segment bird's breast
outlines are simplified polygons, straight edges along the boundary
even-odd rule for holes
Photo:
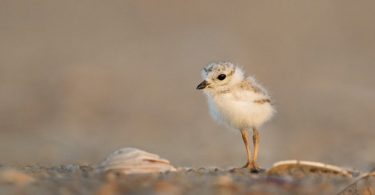
[[[212,97],[211,101],[209,101],[209,105],[211,113],[214,119],[227,123],[227,124],[236,128],[242,128],[246,127],[257,126],[267,120],[272,116],[273,112],[273,108],[268,102],[260,104],[255,101],[260,98],[265,98],[255,94],[242,94],[229,93],[218,96]]]

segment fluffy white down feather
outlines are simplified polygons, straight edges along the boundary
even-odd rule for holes
[[[260,126],[267,121],[272,118],[275,112],[274,108],[269,102],[263,103],[256,103],[257,100],[266,99],[270,99],[270,98],[265,89],[259,84],[256,81],[253,77],[244,78],[242,70],[238,67],[234,67],[234,73],[229,83],[223,86],[217,86],[213,85],[209,88],[204,90],[205,93],[208,99],[208,103],[211,115],[214,119],[231,127],[238,129],[246,129]],[[251,90],[240,86],[243,81],[247,82],[258,90]],[[206,74],[202,73],[203,80],[204,79],[212,82],[213,79],[208,77],[216,74]],[[222,93],[223,89],[227,90],[229,92]]]

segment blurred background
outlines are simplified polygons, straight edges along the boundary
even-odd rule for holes
[[[375,103],[374,76],[375,46],[374,1],[351,1],[347,0],[319,1],[247,1],[218,1],[214,0],[186,1],[138,1],[134,0],[118,1],[72,1],[1,0],[0,8],[0,164],[22,165],[36,163],[44,165],[68,163],[97,163],[115,149],[131,146],[161,155],[179,166],[199,167],[204,166],[235,167],[245,163],[245,151],[240,134],[218,125],[210,118],[205,96],[194,88],[201,81],[200,71],[208,62],[230,60],[243,66],[249,75],[254,75],[270,92],[274,99],[278,112],[273,120],[261,128],[260,162],[265,168],[280,160],[295,159],[318,161],[365,170],[375,166]]]

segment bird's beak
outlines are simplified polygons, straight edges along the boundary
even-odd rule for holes
[[[205,80],[201,82],[196,88],[198,90],[200,90],[206,88],[208,86],[208,82]]]

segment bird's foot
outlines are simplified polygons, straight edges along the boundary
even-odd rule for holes
[[[258,167],[252,167],[254,168],[250,168],[250,172],[252,173],[256,173],[256,174],[260,173],[265,172],[265,169],[262,169]]]
[[[247,162],[242,168],[250,169],[250,172],[253,173],[258,173],[266,171],[264,170],[266,169],[262,169],[254,162]]]

